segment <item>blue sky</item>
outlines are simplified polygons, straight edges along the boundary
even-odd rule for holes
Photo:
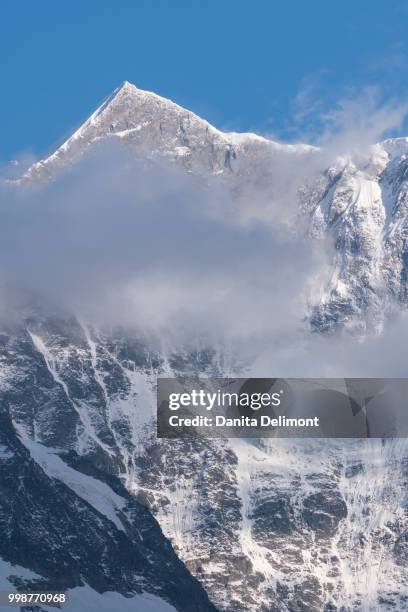
[[[124,79],[172,99],[201,115],[220,128],[257,131],[290,141],[307,132],[313,140],[321,128],[319,117],[345,96],[357,95],[365,86],[377,87],[380,99],[394,98],[408,102],[408,48],[405,41],[408,22],[408,1],[344,0],[340,3],[318,0],[252,0],[122,0],[115,2],[105,0],[61,1],[2,0],[0,7],[1,140],[0,159],[5,160],[26,152],[41,155],[53,148]]]

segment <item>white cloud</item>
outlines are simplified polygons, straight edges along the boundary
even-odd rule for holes
[[[73,311],[100,323],[127,325],[156,333],[170,333],[187,338],[197,334],[220,339],[253,339],[278,334],[300,325],[307,312],[309,294],[323,263],[321,248],[294,234],[283,218],[282,189],[276,204],[266,199],[263,192],[247,194],[257,200],[256,213],[245,217],[245,198],[238,209],[231,194],[220,186],[212,188],[203,180],[168,165],[135,160],[125,148],[110,145],[99,147],[48,185],[1,190],[0,258],[3,263],[0,276],[3,287],[23,288],[48,307]]]
[[[123,146],[101,145],[46,186],[30,185],[18,189],[4,186],[0,189],[0,256],[2,263],[0,278],[3,317],[16,317],[15,300],[20,304],[33,295],[44,308],[74,312],[98,325],[128,326],[145,334],[170,336],[181,343],[200,337],[219,345],[232,343],[243,358],[254,363],[253,374],[261,376],[367,376],[403,375],[407,356],[402,340],[407,329],[404,317],[386,325],[383,335],[363,340],[337,334],[322,337],[310,334],[307,318],[311,301],[316,302],[328,273],[327,245],[313,243],[297,230],[297,189],[306,178],[316,175],[340,153],[362,151],[382,133],[399,125],[406,113],[405,105],[378,106],[375,92],[366,92],[361,98],[342,101],[325,119],[327,128],[321,139],[325,145],[320,152],[303,158],[279,154],[269,161],[268,185],[248,184],[238,199],[216,180],[199,178],[167,164],[138,161]]]

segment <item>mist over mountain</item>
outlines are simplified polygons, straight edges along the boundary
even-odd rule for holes
[[[7,312],[6,303],[12,300],[11,312],[15,315],[14,301],[28,298],[14,295],[22,288],[50,308],[73,312],[101,326],[121,324],[162,338],[170,333],[187,341],[201,337],[219,345],[245,344],[251,357],[273,345],[273,356],[282,348],[301,354],[304,344],[317,356],[326,349],[334,372],[347,366],[355,350],[386,327],[385,336],[403,322],[401,309],[406,303],[406,198],[405,163],[407,140],[400,138],[369,146],[368,139],[398,124],[404,114],[404,107],[376,108],[372,96],[343,105],[332,117],[333,133],[320,148],[307,145],[284,145],[253,134],[224,133],[173,102],[124,82],[53,154],[31,166],[20,179],[2,182],[1,193],[3,218],[0,246],[2,259],[3,313]],[[350,331],[338,354],[345,353],[348,341],[352,343],[350,354],[336,360],[332,337],[329,343],[314,340],[309,331],[337,334],[342,330]],[[396,355],[386,357],[393,363],[400,363],[400,345]],[[371,347],[366,350],[365,359],[373,362]],[[364,105],[371,112],[362,118]],[[353,341],[352,334],[359,336],[359,345]],[[309,359],[303,364],[308,373]],[[359,373],[370,374],[369,367]]]
[[[406,376],[407,355],[405,340],[408,270],[408,138],[387,139],[376,144],[368,140],[375,135],[399,123],[403,109],[373,111],[374,118],[360,129],[343,130],[337,118],[336,139],[321,146],[282,144],[254,134],[224,133],[173,102],[124,82],[51,156],[35,163],[20,176],[3,180],[0,189],[2,223],[0,227],[1,293],[0,417],[4,420],[0,450],[0,484],[7,492],[17,477],[22,484],[12,501],[23,510],[11,521],[9,499],[0,503],[2,584],[56,585],[73,593],[73,611],[80,588],[93,604],[107,609],[162,610],[288,611],[408,610],[406,486],[408,447],[405,441],[357,440],[314,441],[256,440],[157,440],[155,425],[155,383],[157,376],[264,376]],[[29,510],[36,515],[36,533],[23,527]],[[26,552],[41,541],[35,559]],[[51,529],[54,538],[45,546],[45,536]],[[112,591],[120,604],[108,604]]]

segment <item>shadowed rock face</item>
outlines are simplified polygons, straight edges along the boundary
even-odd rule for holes
[[[158,374],[225,375],[223,357],[214,350],[165,349],[129,331],[96,329],[71,317],[64,318],[34,310],[20,325],[3,329],[0,338],[0,403],[3,426],[0,433],[0,496],[0,557],[37,572],[40,584],[70,588],[85,582],[97,591],[113,590],[127,595],[144,590],[162,597],[180,610],[224,610],[229,612],[408,610],[406,486],[408,449],[404,441],[270,441],[156,440],[155,430],[155,380]],[[297,192],[300,214],[313,238],[332,236],[335,245],[331,280],[312,311],[313,330],[324,333],[346,324],[361,329],[379,324],[387,305],[394,300],[407,304],[407,196],[406,139],[376,144],[364,160],[338,159],[332,167],[312,174]],[[253,135],[224,134],[178,105],[124,83],[53,156],[33,166],[25,178],[47,180],[101,139],[116,139],[131,147],[140,158],[166,158],[213,181],[222,180],[239,199],[261,184],[263,196],[273,197],[277,163],[293,164],[293,172],[318,152],[309,146],[283,146]]]
[[[44,466],[44,462],[34,458],[20,440],[11,422],[6,404],[2,402],[0,417],[0,528],[1,532],[0,555],[7,562],[30,569],[38,576],[28,582],[21,581],[21,588],[46,591],[67,590],[86,584],[99,593],[113,590],[129,598],[139,593],[148,592],[168,601],[178,610],[215,611],[204,591],[179,560],[149,511],[130,495],[117,478],[99,471],[84,457],[80,457],[72,451],[62,459],[50,453],[49,460],[61,463],[64,474],[64,461],[73,468],[67,467],[68,481],[55,477],[55,472]],[[109,494],[118,504],[116,525],[104,514],[102,506],[92,503],[92,496],[82,495],[81,490],[66,484],[76,479],[90,490],[101,482],[103,494],[109,499]],[[20,585],[18,569],[11,584]]]
[[[342,440],[157,440],[155,436],[155,378],[172,364],[174,375],[200,373],[205,376],[220,374],[219,357],[213,352],[151,355],[142,341],[120,334],[105,336],[72,320],[47,319],[40,315],[3,336],[1,404],[14,420],[3,430],[2,447],[12,450],[12,459],[2,450],[0,485],[14,494],[2,496],[2,516],[6,522],[16,515],[18,525],[27,525],[24,513],[37,516],[36,529],[26,528],[2,541],[2,557],[35,570],[45,581],[62,580],[66,586],[75,586],[81,579],[98,590],[112,589],[128,593],[137,591],[139,584],[170,601],[180,611],[184,602],[173,593],[173,581],[179,592],[196,592],[198,609],[212,609],[167,544],[166,537],[185,566],[199,581],[217,609],[229,611],[260,610],[361,610],[361,601],[369,601],[369,609],[404,609],[408,577],[405,569],[407,520],[404,504],[407,481],[405,441]],[[25,552],[40,530],[55,532],[57,542],[70,542],[70,546],[56,552],[65,571],[59,572],[46,549],[34,558]],[[80,473],[105,484],[113,497],[114,513],[96,499],[82,498],[71,473]],[[72,471],[67,475],[37,449],[55,448]],[[96,562],[105,546],[110,551],[107,569]],[[16,493],[15,483],[21,475],[25,486]],[[124,525],[125,533],[111,521],[116,517]],[[9,504],[22,508],[22,514],[12,512]],[[164,536],[151,518],[156,517]],[[70,418],[62,419],[61,413],[72,414]],[[381,576],[376,573],[379,562],[382,568]],[[44,421],[43,407],[49,407]],[[16,435],[19,430],[24,446]]]

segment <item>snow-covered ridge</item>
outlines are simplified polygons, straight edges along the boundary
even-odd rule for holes
[[[187,165],[196,163],[218,173],[225,168],[232,169],[231,160],[241,151],[278,151],[301,154],[314,151],[315,147],[308,145],[281,144],[259,135],[252,133],[222,132],[197,115],[174,102],[151,92],[142,90],[125,80],[57,150],[47,157],[33,164],[24,177],[28,178],[52,176],[57,168],[76,159],[94,143],[106,138],[115,138],[134,146],[137,154],[146,157],[169,156]]]
[[[151,158],[164,157],[190,168],[196,166],[217,174],[224,172],[239,173],[243,164],[261,162],[270,154],[291,154],[295,157],[317,152],[321,149],[312,145],[279,143],[267,137],[253,133],[224,132],[212,126],[209,122],[171,100],[152,92],[140,89],[128,81],[123,81],[73,133],[69,138],[50,155],[33,164],[24,175],[24,179],[42,178],[47,179],[52,178],[58,169],[73,162],[94,144],[109,138],[117,139],[133,147],[137,156]],[[408,136],[386,140],[371,147],[371,164],[380,165],[391,159],[408,153]]]

